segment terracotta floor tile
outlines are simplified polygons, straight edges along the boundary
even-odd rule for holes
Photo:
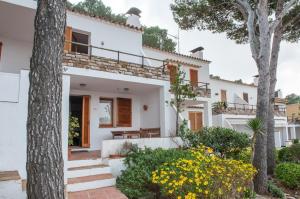
[[[128,198],[115,187],[104,187],[106,188],[102,188],[90,190],[77,192],[69,193],[68,196],[69,199],[126,199]]]

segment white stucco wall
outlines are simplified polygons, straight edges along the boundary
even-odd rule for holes
[[[221,90],[226,90],[227,96],[227,102],[232,103],[236,102],[235,95],[236,95],[243,99],[243,92],[248,93],[249,103],[251,105],[256,105],[257,93],[257,87],[253,86],[244,85],[226,81],[213,79],[210,79],[211,97],[211,99],[212,103],[221,101]]]
[[[154,90],[150,93],[144,93],[146,94],[140,96],[140,110],[141,122],[140,124],[141,128],[156,128],[160,127],[160,96],[159,89],[155,89],[157,90]],[[143,107],[144,105],[148,106],[148,110],[144,110]]]
[[[0,72],[7,72],[18,73],[22,69],[29,69],[30,62],[30,58],[32,53],[32,43],[28,42],[5,37],[1,37],[1,34],[0,36],[0,40],[3,44],[2,49],[2,53],[0,63]]]

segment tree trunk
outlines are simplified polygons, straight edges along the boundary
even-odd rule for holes
[[[269,175],[273,175],[276,164],[275,149],[275,134],[274,136],[275,130],[274,111],[275,89],[277,80],[276,75],[277,77],[278,54],[279,55],[281,39],[282,39],[282,23],[281,23],[276,27],[273,38],[271,55],[270,64],[270,72],[269,103],[268,123],[267,142],[267,171]],[[277,12],[276,10],[277,15],[282,11],[283,7],[283,1],[278,1],[277,4]]]
[[[61,134],[62,128],[61,123],[62,89],[62,61],[64,42],[64,32],[66,20],[66,0],[39,0],[36,13],[34,26],[35,28],[33,50],[30,65],[30,73],[29,78],[30,82],[28,107],[27,130],[27,195],[28,199],[64,199],[64,174],[63,169],[62,146]]]

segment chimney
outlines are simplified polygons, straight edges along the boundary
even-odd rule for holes
[[[137,8],[135,7],[133,7],[129,9],[126,14],[128,14],[128,17],[126,21],[126,24],[132,26],[139,28],[143,27],[142,26],[140,22],[140,15],[141,11]]]
[[[201,47],[198,47],[190,51],[191,52],[191,56],[197,58],[203,59],[203,52],[204,48],[200,46]]]
[[[256,86],[258,86],[259,76],[260,75],[254,75],[256,76],[252,76],[254,77],[253,84]]]

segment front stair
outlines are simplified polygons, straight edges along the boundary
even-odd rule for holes
[[[103,164],[101,158],[96,158],[98,159],[78,160],[68,161],[67,180],[67,191],[70,192],[74,192],[83,191],[100,188],[114,186],[116,182],[116,180],[113,176],[111,172],[111,168],[107,165]]]

